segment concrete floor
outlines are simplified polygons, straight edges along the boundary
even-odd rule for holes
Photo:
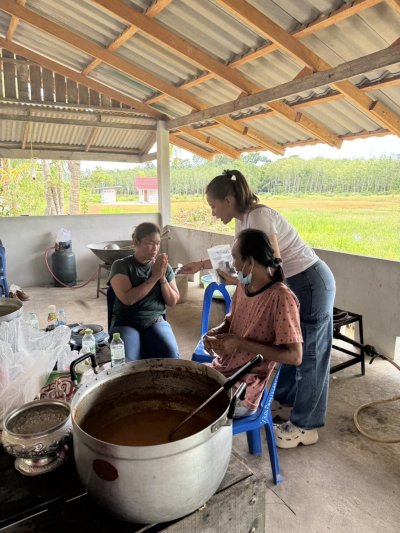
[[[248,452],[245,435],[234,436],[234,447],[248,462],[254,470],[264,470],[266,474],[267,502],[266,508],[267,532],[284,533],[295,531],[299,533],[387,533],[400,531],[400,444],[381,444],[368,440],[357,432],[353,422],[353,412],[361,404],[378,399],[390,398],[398,394],[400,375],[394,367],[385,361],[378,359],[371,365],[367,365],[366,376],[360,377],[358,364],[331,376],[327,424],[319,433],[320,438],[318,444],[289,450],[279,450],[279,459],[284,481],[280,486],[273,485],[266,446],[262,457],[251,456]],[[43,327],[45,324],[48,304],[53,304],[66,310],[68,321],[101,324],[106,327],[106,301],[103,295],[96,299],[96,288],[94,282],[81,289],[60,289],[48,286],[23,289],[31,295],[32,299],[24,304],[24,312],[35,310]],[[194,282],[189,284],[188,300],[168,311],[168,316],[177,337],[182,358],[189,359],[199,336],[203,290]],[[397,403],[375,408],[362,416],[362,423],[377,435],[400,435],[400,426]],[[224,313],[223,306],[221,302],[213,306],[211,325],[219,323]],[[332,355],[332,362],[337,363],[344,359],[337,353]]]

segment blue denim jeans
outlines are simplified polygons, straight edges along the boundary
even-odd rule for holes
[[[141,359],[154,358],[179,358],[179,349],[174,334],[170,325],[166,320],[162,320],[144,329],[140,328],[136,329],[128,326],[116,326],[110,331],[110,335],[115,332],[119,332],[125,345],[125,353],[128,361],[133,361]]]
[[[295,425],[304,429],[318,428],[324,426],[327,406],[329,382],[330,359],[333,331],[333,308],[336,290],[334,276],[324,261],[320,260],[305,271],[287,279],[288,285],[296,295],[300,303],[300,317],[303,340],[303,357],[301,366],[283,365],[275,393],[275,399],[283,404],[293,406],[290,419]]]

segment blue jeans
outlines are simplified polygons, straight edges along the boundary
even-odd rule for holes
[[[324,426],[327,406],[329,382],[330,359],[333,331],[333,308],[336,290],[334,276],[324,261],[320,260],[305,271],[287,279],[288,285],[296,295],[300,303],[300,318],[303,341],[303,356],[301,365],[297,367],[290,365],[283,365],[275,393],[275,399],[283,404],[293,406],[290,419],[295,425],[304,429],[318,428]]]
[[[128,326],[116,326],[110,331],[110,335],[115,332],[119,332],[125,345],[125,353],[128,361],[133,361],[141,359],[154,358],[179,358],[179,349],[174,334],[170,325],[166,320],[162,320],[144,329],[140,328],[136,329]]]

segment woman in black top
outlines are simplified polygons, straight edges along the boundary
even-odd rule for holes
[[[143,223],[137,226],[132,236],[134,247],[134,254],[112,264],[109,281],[115,293],[116,298],[113,310],[110,333],[119,332],[125,344],[126,356],[128,360],[163,357],[170,358],[178,358],[179,354],[176,340],[170,325],[165,319],[166,305],[175,306],[179,298],[179,292],[176,285],[172,268],[168,263],[168,257],[165,253],[159,254],[160,244],[160,229],[155,223]]]

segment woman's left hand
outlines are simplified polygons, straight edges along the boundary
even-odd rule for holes
[[[217,272],[219,275],[223,280],[226,285],[236,285],[238,284],[238,280],[237,276],[232,275],[222,270],[218,269]]]

